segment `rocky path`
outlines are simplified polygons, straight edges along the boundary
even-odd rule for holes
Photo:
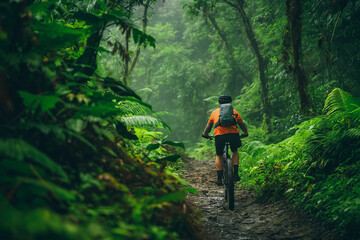
[[[194,195],[190,194],[187,199],[187,204],[192,207],[199,210],[202,218],[202,233],[206,239],[220,240],[235,240],[239,239],[243,240],[296,239],[306,240],[309,239],[324,239],[328,240],[335,239],[330,231],[326,231],[317,223],[300,214],[296,213],[290,209],[285,204],[263,203],[256,202],[253,195],[249,192],[236,187],[235,194],[235,207],[234,211],[226,210],[223,197],[224,193],[223,187],[217,186],[215,183],[216,174],[213,161],[188,160],[183,177],[191,183],[191,187],[198,189],[198,194]]]

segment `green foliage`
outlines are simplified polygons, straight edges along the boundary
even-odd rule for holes
[[[68,181],[68,178],[62,167],[57,164],[47,156],[36,148],[25,141],[21,139],[0,139],[0,156],[6,159],[12,159],[15,161],[24,161],[27,159],[49,170],[54,174],[61,176],[64,181]]]
[[[1,11],[0,32],[0,206],[0,239],[179,239],[185,236],[185,220],[178,203],[184,199],[186,192],[183,188],[183,184],[175,174],[181,167],[180,153],[172,149],[164,149],[170,147],[184,147],[183,143],[161,140],[161,145],[149,155],[146,146],[170,129],[149,104],[145,103],[132,89],[106,74],[102,77],[94,73],[96,66],[93,61],[99,51],[105,54],[107,50],[94,41],[94,36],[115,25],[122,31],[132,32],[134,42],[155,47],[155,39],[136,28],[133,22],[135,7],[144,5],[144,1],[65,1],[12,1],[0,4]],[[172,221],[164,221],[166,215]]]
[[[250,142],[242,148],[240,169],[242,177],[241,184],[254,189],[260,197],[279,199],[285,196],[296,204],[336,227],[339,233],[349,238],[357,236],[359,223],[358,212],[360,211],[358,190],[360,185],[358,174],[359,168],[359,157],[360,149],[359,126],[356,122],[358,117],[351,114],[354,109],[358,109],[357,99],[340,89],[334,89],[329,95],[325,102],[325,110],[327,115],[308,120],[299,125],[295,134],[279,143],[270,145],[264,145],[258,142]]]
[[[41,95],[35,95],[28,92],[20,91],[19,90],[19,95],[22,97],[24,105],[30,110],[31,110],[35,111],[38,107],[39,105],[41,112],[47,111],[55,107],[56,103],[60,101],[59,97],[57,96],[51,95],[47,96]]]

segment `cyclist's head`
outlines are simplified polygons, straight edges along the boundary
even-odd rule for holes
[[[219,104],[230,103],[232,102],[232,100],[231,96],[224,94],[225,95],[220,95],[218,100]]]

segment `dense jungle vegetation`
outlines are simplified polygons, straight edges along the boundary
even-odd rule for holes
[[[267,0],[120,0],[9,0],[0,3],[0,239],[186,239],[197,238],[191,228],[193,221],[183,201],[187,194],[197,194],[180,176],[185,155],[213,160],[215,152],[211,142],[199,139],[212,109],[216,109],[218,95],[225,93],[232,94],[234,106],[246,122],[250,134],[240,151],[240,187],[254,190],[259,199],[275,201],[284,199],[333,227],[340,239],[356,239],[360,232],[360,88],[360,0]]]

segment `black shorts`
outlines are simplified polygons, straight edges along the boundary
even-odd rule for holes
[[[215,136],[215,141],[216,155],[223,155],[224,151],[225,143],[228,142],[230,143],[230,148],[232,152],[233,152],[237,150],[237,148],[241,147],[242,143],[241,145],[240,135],[237,133],[228,133],[230,134],[226,134]]]

